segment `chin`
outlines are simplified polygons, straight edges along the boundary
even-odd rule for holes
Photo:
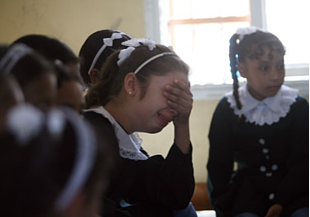
[[[269,97],[273,97],[279,92],[277,91],[271,91],[273,92],[268,92],[270,93],[266,94],[266,98]]]
[[[155,134],[161,132],[163,128],[159,129],[153,129],[146,132],[148,133]]]

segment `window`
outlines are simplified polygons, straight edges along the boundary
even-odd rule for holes
[[[170,0],[170,19],[168,22],[172,45],[177,54],[186,62],[190,65],[191,71],[190,79],[192,84],[221,83],[227,83],[231,81],[228,53],[229,43],[229,39],[238,27],[250,26],[250,13],[249,0],[219,0],[215,1],[211,0]]]
[[[271,32],[278,36],[286,48],[285,62],[286,66],[286,76],[287,80],[308,79],[309,75],[309,64],[310,50],[309,44],[310,32],[307,27],[309,25],[308,22],[310,18],[308,8],[309,10],[310,2],[303,0],[265,0],[266,16],[266,28]]]
[[[309,20],[307,9],[308,2],[304,0],[233,0],[219,0],[215,1],[209,0],[145,0],[146,28],[146,36],[158,42],[167,45],[172,45],[177,54],[186,62],[190,65],[191,70],[190,79],[192,86],[196,85],[231,84],[232,82],[230,71],[228,54],[229,44],[229,39],[238,27],[253,26],[264,28],[278,36],[285,46],[287,51],[285,58],[287,75],[286,79],[296,80],[306,80],[308,83],[309,71],[309,47],[306,46],[310,37],[306,22]]]

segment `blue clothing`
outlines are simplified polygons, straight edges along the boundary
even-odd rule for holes
[[[291,217],[309,217],[309,208],[301,208],[293,212],[290,216]],[[243,213],[241,213],[234,216],[235,217],[261,217],[258,215],[253,213],[245,212]]]
[[[190,202],[188,206],[184,209],[180,210],[175,210],[173,211],[174,215],[174,217],[197,217],[197,214],[194,207],[193,206],[191,202]]]

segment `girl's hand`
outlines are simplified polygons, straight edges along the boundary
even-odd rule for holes
[[[266,217],[280,217],[283,210],[283,209],[282,205],[279,204],[275,204],[269,208],[267,212]]]
[[[190,85],[186,83],[182,82],[178,80],[174,80],[174,81],[173,85],[165,85],[165,88],[163,94],[167,99],[168,100],[167,102],[170,107],[176,114],[173,121],[175,125],[188,124],[190,114],[192,109],[193,101],[193,96],[190,90]]]
[[[193,102],[193,98],[192,94],[190,90],[190,85],[186,83],[182,82],[178,80],[174,80],[173,85],[165,85],[163,93],[167,100],[167,102],[171,110],[175,115],[173,121],[175,128],[175,135],[174,142],[184,154],[189,153],[190,149],[190,145],[189,122],[189,118],[191,111]]]

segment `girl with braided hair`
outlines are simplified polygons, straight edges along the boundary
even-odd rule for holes
[[[284,62],[285,50],[280,40],[274,34],[252,27],[239,29],[231,38],[229,53],[232,77],[234,81],[232,92],[226,94],[219,103],[215,111],[210,128],[209,136],[210,146],[207,166],[208,174],[207,186],[211,202],[218,216],[309,216],[309,176],[309,158],[308,154],[309,146],[309,106],[307,100],[298,95],[298,91],[283,85],[285,73]],[[240,88],[238,82],[238,71],[246,80],[246,84]],[[238,164],[234,171],[234,163]]]

